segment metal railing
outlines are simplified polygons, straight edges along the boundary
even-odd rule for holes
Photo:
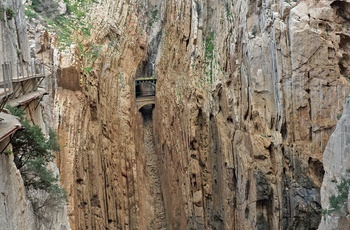
[[[0,97],[2,97],[7,96],[11,94],[13,90],[12,81],[12,71],[11,64],[10,62],[6,62],[2,64],[1,63],[0,80]]]
[[[17,63],[16,66],[16,72],[13,77],[12,80],[15,81],[20,81],[32,78],[39,77],[44,77],[45,75],[45,67],[43,62],[37,59],[32,58],[30,62],[25,62]]]

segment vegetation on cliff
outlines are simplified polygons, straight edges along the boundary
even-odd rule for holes
[[[87,17],[87,13],[90,7],[95,1],[93,0],[85,0],[87,1],[80,0],[74,1],[68,0],[64,0],[65,7],[61,6],[56,2],[52,0],[46,1],[40,0],[36,0],[32,2],[32,4],[26,6],[26,14],[29,19],[34,18],[38,18],[48,24],[50,30],[58,35],[58,40],[60,49],[63,50],[75,43],[77,48],[76,50],[79,54],[79,57],[84,64],[81,68],[81,73],[89,74],[92,70],[92,64],[97,58],[99,53],[100,47],[94,45],[88,46],[85,44],[91,35],[92,26]],[[46,9],[50,7],[50,11]]]
[[[61,47],[70,46],[75,40],[72,36],[73,32],[81,33],[83,35],[90,35],[91,26],[84,21],[86,14],[85,12],[87,11],[89,7],[94,1],[92,0],[85,1],[81,0],[76,1],[64,0],[65,6],[60,6],[55,0],[33,0],[31,4],[26,4],[26,16],[30,19],[34,18],[38,18],[43,21],[47,23],[52,30],[58,34],[58,37]]]
[[[348,199],[350,184],[350,169],[347,169],[347,173],[346,178],[341,178],[341,179],[338,183],[336,180],[332,180],[333,183],[336,183],[336,187],[337,193],[329,197],[329,206],[325,209],[323,211],[324,216],[327,215],[331,215],[335,213],[341,214],[341,216],[345,216],[348,214],[345,210],[348,205]]]
[[[53,171],[49,169],[49,165],[54,158],[53,151],[59,151],[59,147],[56,133],[51,129],[47,139],[38,125],[31,125],[29,121],[24,116],[25,114],[23,110],[15,107],[7,106],[7,108],[12,115],[18,116],[21,122],[23,129],[15,133],[11,139],[12,151],[16,166],[20,171],[28,192],[28,196],[32,203],[37,214],[40,214],[40,208],[47,207],[51,209],[60,207],[65,204],[67,198],[65,190],[59,186],[58,176],[54,175]],[[8,151],[7,154],[12,153]]]

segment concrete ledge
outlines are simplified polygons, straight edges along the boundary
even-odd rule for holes
[[[0,98],[2,96],[6,96],[12,93],[12,87],[5,87],[1,86],[0,89]]]
[[[15,107],[19,106],[24,105],[32,101],[33,100],[40,98],[42,96],[47,93],[45,89],[41,88],[36,89],[38,90],[19,96],[19,97],[14,99],[10,99],[7,103],[8,104],[14,107]]]
[[[1,142],[14,133],[19,129],[22,127],[20,122],[17,117],[16,117],[12,115],[1,112],[0,115],[0,142]]]

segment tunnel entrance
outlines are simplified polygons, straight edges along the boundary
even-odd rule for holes
[[[145,105],[138,110],[141,112],[143,119],[143,124],[144,124],[150,120],[152,121],[152,114],[154,106],[153,104],[147,104],[149,105]]]

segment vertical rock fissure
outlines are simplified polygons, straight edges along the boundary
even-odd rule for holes
[[[151,199],[149,202],[151,205],[152,214],[151,212],[152,219],[149,227],[152,229],[166,229],[166,220],[164,202],[162,193],[161,189],[161,185],[159,173],[158,168],[158,158],[155,149],[155,145],[153,137],[153,129],[152,110],[152,106],[145,106],[142,110],[143,119],[144,137],[144,141],[146,165],[146,176],[148,180],[149,191]]]

